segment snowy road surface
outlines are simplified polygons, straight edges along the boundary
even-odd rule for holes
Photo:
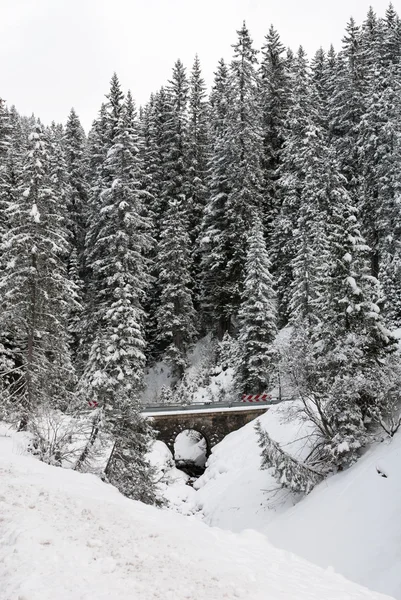
[[[236,534],[209,527],[201,522],[125,499],[114,488],[103,483],[95,477],[48,466],[25,454],[16,437],[5,437],[0,431],[0,600],[9,600],[239,600],[378,600],[386,597],[364,589],[327,570],[321,569],[269,544],[263,535],[251,531]]]
[[[266,408],[266,410],[270,407],[280,403],[282,401],[276,400],[271,401],[264,401],[252,403],[238,402],[217,402],[205,404],[197,403],[189,405],[148,405],[143,407],[142,414],[147,417],[156,416],[162,416],[174,414],[180,415],[183,414],[196,414],[244,411],[255,410],[263,408]]]

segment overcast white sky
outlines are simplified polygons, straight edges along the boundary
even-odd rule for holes
[[[190,70],[195,53],[199,55],[206,81],[210,85],[218,58],[231,58],[231,46],[236,40],[236,31],[245,19],[257,48],[261,46],[271,23],[278,29],[284,44],[296,48],[302,43],[310,55],[320,46],[326,48],[332,43],[339,48],[346,23],[351,15],[359,22],[364,19],[370,4],[381,17],[389,4],[386,0],[232,0],[93,0],[0,0],[0,94],[10,105],[14,103],[22,114],[29,114],[33,112],[45,122],[53,120],[64,122],[72,105],[77,111],[86,129],[95,117],[105,94],[113,71],[117,71],[124,90],[130,88],[138,104],[145,103],[151,92],[157,89],[169,79],[172,66],[179,56]]]

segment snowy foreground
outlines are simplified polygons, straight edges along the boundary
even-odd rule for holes
[[[387,439],[372,448],[350,469],[326,480],[299,502],[288,492],[277,489],[277,484],[267,471],[260,471],[260,454],[253,422],[226,437],[214,448],[205,473],[196,483],[197,492],[179,482],[165,490],[175,508],[187,514],[195,513],[210,525],[237,532],[251,528],[265,535],[275,546],[294,553],[324,568],[331,568],[353,581],[401,600],[401,521],[400,517],[401,497],[401,432],[391,441]],[[294,421],[288,423],[289,404],[274,407],[260,418],[263,427],[290,452],[301,458],[308,453],[306,426]]]
[[[103,483],[97,477],[48,466],[25,454],[20,436],[6,437],[4,428],[0,433],[0,600],[151,600],[220,600],[225,599],[264,600],[378,600],[386,597],[349,582],[330,570],[321,569],[269,544],[263,535],[249,531],[237,534],[210,527],[195,519],[145,506],[122,497],[114,488]]]

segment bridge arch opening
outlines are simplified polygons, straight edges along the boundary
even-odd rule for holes
[[[210,454],[210,445],[205,435],[201,432],[195,429],[183,429],[176,437],[174,443],[174,457],[177,468],[183,470],[192,476],[199,476],[204,472],[207,459]]]

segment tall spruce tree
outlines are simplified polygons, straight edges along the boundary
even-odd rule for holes
[[[208,107],[206,99],[206,87],[202,77],[199,59],[197,55],[194,61],[189,84],[188,146],[188,167],[187,171],[188,185],[188,224],[192,250],[192,276],[194,285],[193,296],[193,301],[197,308],[200,303],[200,269],[201,252],[198,244],[204,210],[208,194],[208,169],[209,147]]]
[[[177,60],[174,66],[172,76],[168,89],[168,105],[167,120],[164,135],[164,145],[167,151],[165,169],[166,180],[164,184],[164,193],[165,201],[180,201],[182,205],[188,222],[190,209],[188,205],[188,110],[189,85],[186,74],[186,70],[181,61]]]
[[[259,393],[269,390],[276,367],[277,357],[272,345],[277,333],[275,307],[275,302],[272,277],[270,273],[271,267],[264,238],[262,225],[258,217],[256,217],[248,239],[248,244],[243,299],[239,313],[239,337],[241,352],[241,373],[239,378],[243,393]]]
[[[263,213],[265,230],[270,241],[275,220],[279,212],[281,203],[278,186],[279,169],[283,144],[284,125],[289,105],[289,89],[290,83],[289,76],[288,61],[285,55],[285,49],[280,40],[278,32],[271,26],[265,40],[265,44],[262,48],[262,57],[260,69],[260,100],[262,115],[263,149],[264,203]]]
[[[200,236],[198,244],[201,252],[201,307],[202,321],[218,335],[219,339],[223,338],[225,332],[232,328],[229,288],[227,281],[228,273],[227,267],[231,254],[230,246],[226,238],[227,222],[227,205],[229,192],[231,188],[229,154],[226,142],[226,138],[230,93],[228,73],[228,68],[222,58],[218,65],[210,98],[211,138],[211,151],[209,165],[209,198],[204,210]]]
[[[298,379],[297,386],[305,400],[305,409],[308,416],[316,425],[322,436],[319,455],[326,462],[342,467],[356,460],[362,446],[367,442],[369,431],[369,422],[383,418],[388,409],[389,369],[395,347],[395,340],[386,328],[378,305],[381,299],[380,285],[370,274],[368,257],[369,249],[361,235],[358,213],[345,187],[347,180],[339,175],[335,154],[331,149],[322,147],[317,155],[325,169],[315,169],[319,179],[320,200],[318,217],[323,227],[316,231],[316,237],[324,240],[324,245],[319,255],[320,259],[315,266],[314,293],[311,304],[314,318],[307,330],[301,320],[294,330],[292,349],[295,357],[292,361],[291,371]]]
[[[253,210],[260,214],[262,210],[263,197],[262,192],[263,186],[262,163],[263,142],[256,66],[257,58],[245,22],[238,32],[238,41],[234,46],[234,54],[229,73],[230,96],[225,141],[230,168],[229,172],[230,184],[226,208],[226,229],[225,234],[226,242],[230,248],[224,283],[227,300],[225,311],[231,325],[235,322],[241,302],[245,272],[246,250],[246,241],[251,227]]]
[[[164,223],[158,248],[157,260],[158,282],[160,289],[159,305],[156,313],[158,346],[163,349],[162,356],[172,367],[174,375],[179,378],[183,376],[186,364],[186,354],[195,338],[196,332],[196,314],[192,304],[190,266],[190,249],[189,236],[186,229],[185,213],[181,202],[171,200],[164,218]]]
[[[297,221],[305,175],[303,168],[302,150],[304,145],[307,128],[309,124],[309,93],[310,77],[307,59],[302,46],[291,64],[291,75],[292,81],[290,97],[290,106],[284,126],[284,141],[279,172],[280,176],[279,182],[282,201],[280,211],[275,223],[272,242],[275,256],[274,260],[276,277],[278,314],[280,324],[285,324],[288,320],[290,312],[289,306],[291,291],[293,283],[293,261],[297,250],[293,233],[297,226]]]
[[[149,244],[148,222],[144,219],[140,186],[141,177],[138,144],[138,128],[132,99],[129,93],[123,106],[110,100],[109,125],[109,140],[111,144],[104,165],[103,189],[99,200],[100,208],[96,224],[91,231],[91,247],[88,253],[88,260],[91,267],[91,283],[94,300],[92,320],[93,336],[87,364],[81,380],[81,389],[87,399],[96,399],[103,408],[106,419],[116,440],[116,444],[108,470],[109,479],[124,493],[130,497],[148,502],[155,500],[150,468],[144,456],[151,438],[150,430],[139,414],[139,393],[142,387],[145,362],[144,319],[143,305],[148,281],[148,269],[143,255]],[[113,77],[110,98],[121,99]],[[113,119],[118,112],[118,121]]]
[[[66,125],[64,139],[64,144],[70,191],[70,200],[69,209],[71,225],[71,241],[72,249],[78,258],[79,264],[79,273],[84,277],[84,252],[86,228],[86,218],[88,209],[89,193],[87,178],[87,165],[86,136],[75,110],[71,109]]]
[[[66,228],[66,207],[59,200],[57,185],[57,172],[49,160],[48,145],[42,126],[38,123],[30,135],[28,152],[25,156],[18,194],[8,201],[9,228],[2,241],[4,268],[0,280],[0,291],[3,303],[1,321],[21,350],[20,386],[16,392],[23,424],[25,426],[34,411],[43,404],[49,404],[53,407],[66,409],[71,401],[74,383],[74,373],[71,363],[68,343],[66,318],[69,306],[74,302],[75,290],[67,275],[64,258],[68,250],[68,236]]]
[[[189,229],[192,245],[194,245],[198,237],[208,191],[207,186],[207,173],[209,148],[208,137],[208,108],[206,98],[206,87],[202,76],[199,58],[196,55],[189,82],[189,104],[188,127],[188,200],[190,207]]]
[[[155,264],[156,285],[160,291],[155,313],[156,327],[155,342],[161,356],[172,366],[175,376],[182,377],[186,362],[185,355],[195,337],[196,325],[196,317],[193,305],[192,259],[190,238],[188,229],[191,210],[191,206],[188,202],[188,99],[189,87],[184,66],[179,59],[174,66],[172,78],[167,93],[167,114],[163,129],[162,150],[163,170],[162,197],[164,209],[160,214],[162,220]]]
[[[143,190],[146,195],[145,199],[147,208],[146,212],[152,223],[152,237],[154,242],[148,253],[152,277],[145,304],[146,318],[147,362],[153,361],[159,356],[163,349],[157,341],[157,330],[156,313],[159,303],[161,289],[159,283],[157,263],[157,250],[167,206],[166,185],[168,179],[166,167],[169,149],[167,143],[166,131],[169,112],[168,91],[162,87],[153,97],[144,110],[141,126],[143,143],[142,150],[144,181]]]

